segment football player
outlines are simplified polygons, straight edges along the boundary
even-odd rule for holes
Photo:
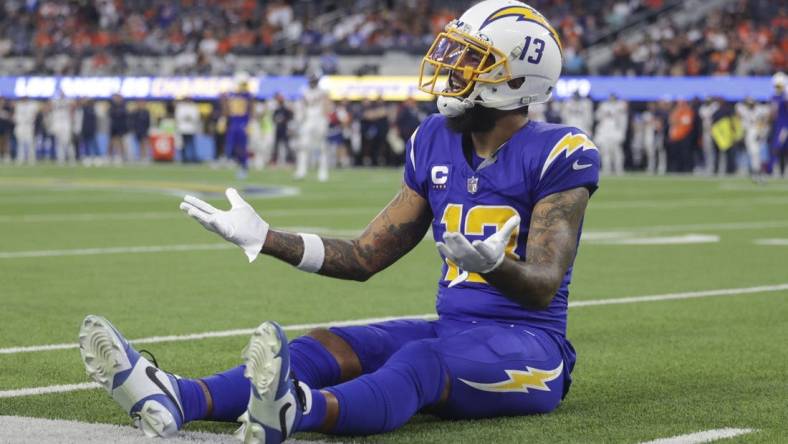
[[[236,91],[227,94],[223,101],[223,114],[227,123],[225,147],[228,157],[234,158],[238,164],[237,179],[246,179],[248,172],[248,139],[247,128],[252,117],[253,109],[253,98],[249,88],[250,76],[244,72],[239,72],[233,77],[236,84]]]
[[[512,0],[486,0],[472,7],[440,33],[421,64],[420,89],[436,95],[440,113],[426,118],[408,141],[403,188],[356,239],[344,240],[274,230],[233,188],[226,191],[232,207],[226,212],[188,195],[180,207],[209,230],[242,248],[250,262],[263,252],[305,271],[337,278],[364,281],[392,264],[418,244],[431,227],[443,265],[437,293],[438,321],[402,320],[363,326],[318,329],[289,342],[279,324],[266,321],[255,330],[243,354],[244,365],[204,378],[187,380],[160,370],[139,354],[106,319],[88,315],[80,331],[81,352],[88,373],[103,386],[149,436],[170,436],[189,421],[207,419],[243,422],[237,436],[249,443],[277,443],[302,430],[345,435],[370,435],[397,429],[423,408],[451,420],[553,412],[569,390],[576,352],[565,336],[569,288],[586,205],[598,182],[600,162],[596,146],[577,128],[528,120],[527,106],[549,100],[562,67],[560,38],[542,15],[528,5]]]
[[[772,78],[774,93],[771,99],[771,104],[772,108],[771,113],[772,118],[771,141],[771,149],[772,153],[770,163],[770,171],[774,164],[779,162],[780,172],[781,177],[785,177],[786,165],[788,161],[788,90],[785,88],[788,83],[788,75],[782,72],[778,72]]]
[[[306,177],[310,155],[314,152],[318,155],[318,180],[324,182],[328,180],[329,168],[329,145],[327,140],[331,110],[330,100],[326,91],[319,86],[320,76],[315,73],[310,75],[308,87],[304,88],[302,99],[299,103],[299,114],[301,122],[300,132],[296,155],[296,169],[293,177],[298,181]]]

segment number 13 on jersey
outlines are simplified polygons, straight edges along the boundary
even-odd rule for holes
[[[498,230],[512,217],[519,214],[515,209],[509,206],[490,206],[484,205],[474,206],[469,209],[463,221],[463,204],[447,204],[441,219],[441,224],[445,225],[448,232],[460,232],[467,236],[484,236],[484,227],[494,227]],[[514,251],[517,246],[517,239],[520,227],[516,227],[511,236],[505,249],[505,254],[518,261],[519,257]],[[459,274],[459,268],[450,260],[446,258],[447,270],[444,280],[453,281]],[[470,273],[466,282],[485,283],[487,282],[477,273]]]

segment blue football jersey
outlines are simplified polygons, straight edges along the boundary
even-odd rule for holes
[[[507,244],[506,255],[523,261],[532,212],[536,203],[548,195],[578,187],[586,187],[593,193],[598,186],[600,162],[598,149],[582,131],[569,126],[530,121],[499,149],[494,156],[475,167],[470,164],[463,151],[462,135],[447,129],[444,116],[436,114],[427,118],[414,133],[406,147],[405,183],[428,201],[433,214],[432,230],[435,241],[442,240],[444,231],[461,232],[471,241],[485,239],[497,231],[511,216],[520,215],[521,224]],[[573,268],[569,266],[560,288],[547,310],[528,310],[507,298],[477,274],[471,272],[465,281],[449,289],[448,284],[463,271],[444,257],[444,261],[439,279],[436,309],[441,318],[492,320],[537,327],[565,336],[569,289]]]
[[[251,117],[252,105],[252,97],[251,93],[245,92],[229,93],[226,98],[227,104],[227,123],[229,127],[245,129]]]

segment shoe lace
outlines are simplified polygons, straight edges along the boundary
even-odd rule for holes
[[[156,359],[154,355],[149,351],[145,349],[141,349],[137,352],[141,354],[145,353],[149,359],[153,363],[156,368],[160,368]]]

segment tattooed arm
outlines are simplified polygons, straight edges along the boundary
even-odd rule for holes
[[[417,245],[425,235],[432,219],[431,211],[426,200],[404,184],[401,190],[387,206],[373,219],[360,236],[352,240],[324,238],[325,258],[319,274],[337,278],[364,281],[393,263]],[[263,253],[273,256],[293,265],[298,265],[303,255],[303,241],[299,235],[275,230],[270,230],[264,243]]]
[[[501,266],[483,276],[489,283],[497,288],[507,297],[527,308],[542,309],[548,307],[553,297],[559,288],[566,272],[576,255],[577,235],[589,198],[589,191],[585,188],[576,188],[547,196],[538,202],[533,210],[526,247],[525,261],[518,261],[506,258]]]

